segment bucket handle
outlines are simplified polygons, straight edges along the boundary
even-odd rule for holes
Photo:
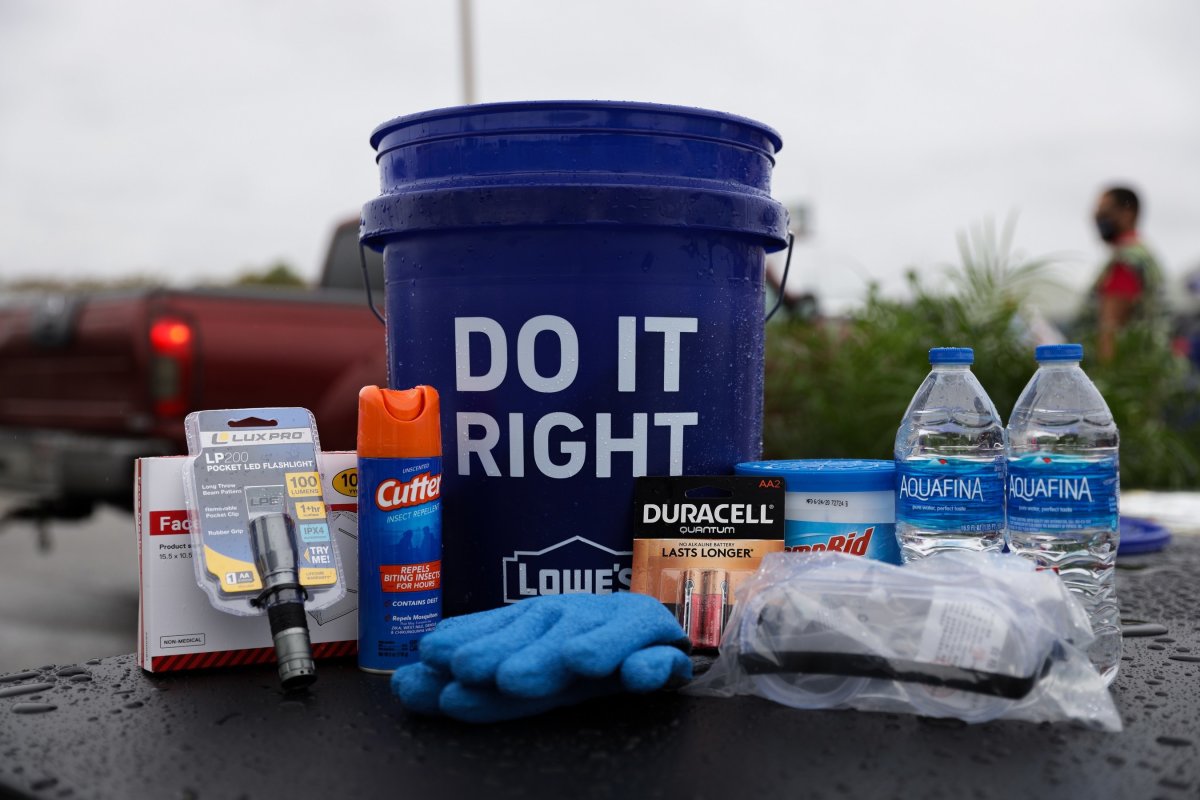
[[[786,295],[786,289],[795,238],[794,233],[789,229],[787,236],[787,251],[783,273],[781,278],[777,301],[765,318],[764,323],[769,322],[781,306]]]
[[[366,295],[367,304],[374,316],[386,327],[386,319],[379,311],[374,302],[367,264],[365,256],[365,249],[363,244],[360,240],[358,249],[359,249],[360,262]]]
[[[789,230],[787,236],[788,246],[784,269],[780,284],[779,295],[775,304],[765,318],[764,323],[769,322],[782,305],[785,295],[795,238],[794,233]],[[379,311],[373,300],[373,295],[365,255],[365,249],[363,243],[359,241],[359,250],[360,262],[366,294],[367,305],[376,318],[386,327],[386,319]]]

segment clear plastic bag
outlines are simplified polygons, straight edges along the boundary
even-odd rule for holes
[[[902,567],[838,553],[779,553],[766,556],[758,573],[741,585],[715,664],[683,691],[693,694],[719,696],[754,694],[799,709],[843,708],[908,713],[981,722],[1000,718],[1033,721],[1077,721],[1102,730],[1120,731],[1120,717],[1102,680],[1085,653],[1093,637],[1085,610],[1053,573],[1037,572],[1029,561],[1009,555],[967,552],[940,554]]]

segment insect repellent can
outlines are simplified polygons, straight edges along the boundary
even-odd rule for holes
[[[441,493],[442,467],[438,393],[428,385],[402,391],[369,386],[360,390],[358,426],[359,640],[359,666],[366,671],[385,673],[419,658],[419,640],[440,622],[442,609],[441,574],[442,545],[441,528]]]

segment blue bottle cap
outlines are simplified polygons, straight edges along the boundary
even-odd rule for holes
[[[968,347],[940,347],[929,350],[929,361],[931,365],[944,364],[973,364],[974,358],[973,349]]]
[[[1056,345],[1045,345],[1037,346],[1035,350],[1035,357],[1038,362],[1049,361],[1081,361],[1083,357],[1083,348],[1081,344],[1058,344]]]
[[[735,475],[784,478],[787,492],[858,492],[893,491],[895,487],[895,462],[889,460],[823,459],[805,460],[774,460],[738,463],[735,467]]]

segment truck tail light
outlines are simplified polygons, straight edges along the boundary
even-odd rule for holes
[[[149,339],[151,347],[150,386],[156,417],[182,417],[188,410],[188,400],[191,392],[194,369],[194,348],[195,332],[187,321],[172,317],[160,317],[150,326]]]

